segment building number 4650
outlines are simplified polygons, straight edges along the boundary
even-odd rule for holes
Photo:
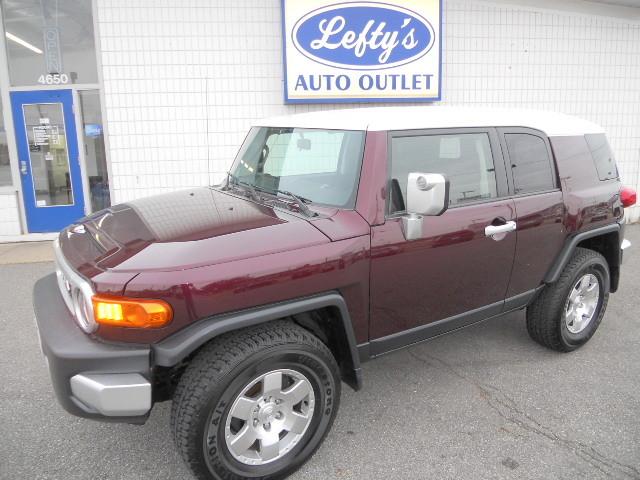
[[[69,82],[69,78],[67,74],[63,73],[62,74],[54,73],[55,74],[40,75],[38,78],[38,83],[43,84],[50,85],[65,84]]]

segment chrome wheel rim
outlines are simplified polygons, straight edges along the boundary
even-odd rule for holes
[[[261,465],[279,460],[296,446],[306,432],[312,420],[315,404],[315,397],[312,385],[306,376],[299,372],[287,369],[279,369],[265,373],[253,380],[245,387],[234,401],[227,415],[225,426],[225,442],[230,454],[238,461],[246,465]],[[209,431],[217,427],[210,424]]]
[[[565,305],[564,314],[564,318],[567,329],[574,334],[582,332],[591,322],[596,312],[600,295],[599,283],[597,277],[592,274],[585,274],[579,279],[570,292]]]

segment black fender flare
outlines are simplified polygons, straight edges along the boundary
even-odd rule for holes
[[[354,331],[348,309],[344,298],[338,292],[328,292],[322,294],[285,301],[234,312],[217,315],[203,319],[183,329],[158,343],[151,345],[154,365],[165,367],[173,367],[211,339],[228,332],[303,313],[329,307],[337,309],[347,341],[352,369],[344,375],[343,380],[356,390],[360,389],[362,384],[362,377],[360,361]]]
[[[579,243],[590,238],[612,233],[620,233],[621,229],[620,224],[616,223],[578,233],[566,239],[564,246],[544,278],[544,283],[553,283],[558,280],[564,268],[569,261]],[[618,237],[618,249],[620,244],[620,237]],[[617,264],[613,266],[619,266],[619,258]]]

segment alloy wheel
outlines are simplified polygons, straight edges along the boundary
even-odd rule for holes
[[[579,279],[571,290],[566,302],[564,310],[564,318],[565,324],[570,333],[577,334],[583,331],[589,324],[592,320],[596,312],[600,296],[600,288],[598,280],[596,276],[590,273],[584,275]]]
[[[226,418],[225,431],[225,441],[230,454],[238,461],[246,465],[258,466],[275,461],[281,458],[297,445],[307,430],[312,420],[315,407],[315,396],[311,382],[302,373],[288,369],[278,369],[263,374],[251,381],[240,393],[234,401]],[[209,430],[216,427],[210,425]]]

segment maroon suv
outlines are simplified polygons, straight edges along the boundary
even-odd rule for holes
[[[635,203],[635,192],[622,186],[605,134],[597,125],[569,116],[534,111],[478,110],[431,107],[348,109],[268,119],[252,127],[223,184],[136,200],[95,213],[63,231],[55,243],[57,272],[38,281],[34,292],[37,323],[56,394],[63,407],[78,417],[143,424],[155,402],[173,399],[171,426],[178,449],[197,478],[282,478],[298,468],[317,449],[332,424],[339,405],[341,380],[356,390],[362,385],[360,363],[385,353],[499,315],[526,308],[526,327],[534,340],[557,351],[569,352],[588,342],[603,318],[609,294],[618,288],[623,251],[629,244],[623,237],[623,208]]]

